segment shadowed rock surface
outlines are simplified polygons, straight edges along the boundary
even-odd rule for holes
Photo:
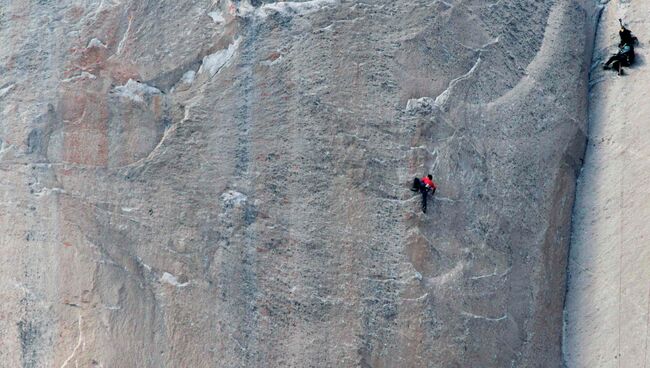
[[[514,367],[559,366],[565,271],[576,172],[580,165],[585,139],[587,61],[590,56],[590,9],[573,0],[340,1],[316,0],[301,2],[193,0],[1,1],[0,21],[0,179],[0,361],[7,367]],[[413,176],[432,172],[439,188],[426,216],[419,212],[419,197],[407,189]]]

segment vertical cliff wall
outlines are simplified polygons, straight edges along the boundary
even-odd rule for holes
[[[339,1],[319,0],[296,2],[250,1],[13,1],[3,0],[0,16],[0,288],[0,361],[10,367],[316,367],[559,367],[564,278],[575,176],[584,149],[589,12],[574,0]],[[440,186],[426,216],[419,212],[419,198],[407,189],[412,177],[431,172]]]
[[[589,142],[584,169],[581,175],[575,212],[566,311],[565,354],[567,367],[642,367],[648,364],[648,338],[650,311],[650,292],[648,288],[650,277],[650,228],[647,224],[650,207],[648,203],[648,133],[647,125],[650,111],[646,102],[650,77],[646,62],[647,39],[650,29],[645,18],[650,12],[650,5],[646,2],[611,1],[603,10],[594,55],[593,71],[591,78]],[[602,63],[618,48],[618,18],[623,18],[628,27],[638,36],[640,42],[636,48],[636,64],[631,68],[625,69],[626,75],[618,78],[615,72],[602,70]]]

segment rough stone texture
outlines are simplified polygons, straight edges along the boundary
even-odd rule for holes
[[[649,194],[650,175],[648,118],[650,111],[647,101],[650,76],[646,63],[647,43],[650,27],[646,19],[650,12],[650,3],[618,1],[609,3],[603,11],[594,54],[594,67],[591,79],[590,133],[585,165],[581,175],[574,219],[574,231],[569,269],[570,278],[566,308],[565,355],[568,367],[648,367],[650,307],[650,227],[647,222],[650,217]],[[602,64],[616,49],[618,42],[618,19],[622,17],[641,42],[636,48],[637,62],[633,68],[626,69],[626,77],[618,77],[614,72],[601,70]]]
[[[584,150],[590,10],[575,0],[338,1],[316,0],[305,2],[179,0],[0,0],[0,287],[0,362],[8,367],[559,367],[564,278],[575,177]],[[419,214],[419,198],[407,189],[412,176],[432,172],[440,187],[427,215]]]

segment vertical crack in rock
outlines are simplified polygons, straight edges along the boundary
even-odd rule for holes
[[[646,92],[650,77],[644,61],[646,47],[642,40],[636,47],[637,61],[620,77],[610,70],[603,70],[603,62],[617,51],[619,40],[619,18],[641,41],[650,31],[646,18],[650,8],[646,2],[621,1],[617,2],[593,2],[600,7],[594,10],[593,18],[596,22],[589,89],[589,128],[585,159],[580,177],[573,215],[572,245],[568,262],[568,276],[563,338],[564,360],[567,367],[617,366],[622,367],[649,366],[650,292],[648,288],[650,256],[647,245],[650,234],[647,219],[650,212],[647,202],[648,164],[646,117],[650,111],[641,98]]]
[[[239,223],[243,221],[244,227],[238,227],[242,238],[237,248],[232,249],[235,253],[239,253],[241,259],[236,258],[231,261],[239,263],[240,270],[235,271],[241,275],[241,284],[231,286],[237,288],[236,295],[241,299],[236,299],[233,307],[240,312],[237,318],[237,336],[233,336],[234,341],[240,346],[244,365],[254,365],[257,359],[256,355],[258,340],[258,335],[256,301],[259,292],[257,288],[257,263],[255,257],[255,244],[257,240],[255,229],[255,215],[252,201],[246,197],[254,198],[255,190],[251,180],[251,131],[254,126],[255,117],[252,113],[252,105],[258,101],[254,87],[256,83],[254,68],[257,58],[255,46],[259,43],[259,33],[261,26],[256,19],[244,21],[240,53],[237,66],[240,73],[235,86],[237,93],[237,107],[233,117],[236,125],[234,137],[235,141],[233,184],[245,191],[247,196],[240,193],[231,192],[232,199],[226,192],[223,198],[226,206],[241,205],[243,210],[239,211],[240,219],[232,218],[234,222]],[[205,59],[204,64],[211,74],[215,74],[221,66],[226,63],[241,42],[235,41],[228,49]]]

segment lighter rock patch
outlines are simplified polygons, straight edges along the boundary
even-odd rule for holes
[[[172,285],[176,287],[184,287],[190,284],[189,283],[189,282],[184,283],[180,283],[177,278],[177,277],[167,272],[164,272],[160,280],[161,282],[166,283]]]
[[[107,47],[103,42],[96,38],[94,38],[90,40],[87,46],[87,48],[91,48],[95,47],[100,48],[107,48]]]
[[[115,87],[113,91],[116,95],[130,99],[136,102],[144,102],[144,97],[150,95],[160,94],[162,92],[160,90],[152,86],[129,79],[127,83],[123,86],[119,86]]]
[[[215,23],[223,23],[225,20],[221,13],[222,12],[214,11],[207,14],[213,21]]]
[[[252,15],[261,18],[265,18],[271,14],[278,13],[289,15],[305,15],[313,13],[325,8],[336,6],[340,3],[340,0],[312,0],[308,1],[285,1],[273,3],[268,3],[256,8],[251,5],[249,1],[241,1],[236,7],[237,12],[231,15],[249,16]]]
[[[304,15],[316,12],[326,7],[339,5],[339,0],[313,0],[302,2],[288,1],[265,4],[256,10],[256,15],[257,15],[263,18],[274,12],[290,15]]]
[[[223,49],[204,57],[202,64],[197,74],[207,73],[211,76],[213,76],[219,72],[224,66],[228,65],[236,51],[241,40],[237,39],[230,45],[229,45],[227,49]]]
[[[247,201],[247,196],[239,192],[233,190],[229,190],[221,195],[222,200],[228,205],[235,206],[239,205]]]

